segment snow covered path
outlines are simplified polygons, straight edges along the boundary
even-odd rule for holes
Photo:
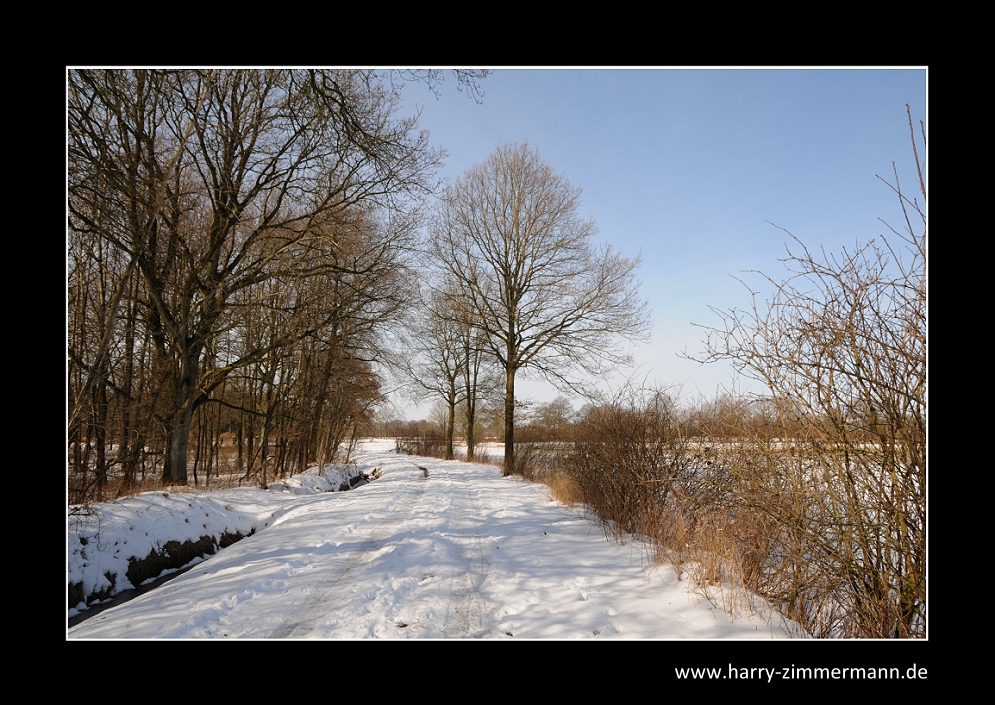
[[[688,589],[688,581],[678,581],[673,569],[648,563],[637,543],[621,546],[607,542],[597,526],[570,508],[549,500],[546,487],[502,477],[495,467],[396,455],[389,446],[372,446],[356,457],[360,467],[380,467],[382,479],[348,492],[295,496],[267,528],[222,551],[172,581],[128,603],[107,610],[67,631],[70,638],[660,638],[768,638],[788,636],[783,628],[740,606],[734,619],[724,610],[720,595],[710,600]],[[424,477],[419,465],[429,468],[429,477]]]

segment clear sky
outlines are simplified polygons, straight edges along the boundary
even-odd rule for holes
[[[702,365],[680,358],[679,352],[702,353],[702,331],[692,323],[707,325],[720,321],[709,306],[725,309],[750,305],[749,293],[734,276],[759,285],[758,277],[742,273],[757,269],[782,280],[787,235],[771,223],[784,227],[810,247],[834,251],[887,233],[879,218],[899,225],[897,198],[877,175],[893,180],[893,161],[904,184],[913,185],[911,144],[905,105],[909,103],[915,123],[927,118],[927,68],[719,69],[715,68],[497,69],[480,84],[485,94],[480,105],[456,91],[451,75],[437,98],[415,83],[404,88],[405,110],[421,107],[420,126],[449,154],[442,176],[453,179],[489,156],[499,143],[528,141],[554,169],[583,190],[582,215],[595,217],[601,237],[629,256],[642,255],[641,290],[652,312],[652,343],[635,349],[636,380],[683,385],[685,395],[712,397],[718,388],[756,389],[738,381],[730,365]],[[555,389],[525,382],[518,392],[539,402],[554,398]]]

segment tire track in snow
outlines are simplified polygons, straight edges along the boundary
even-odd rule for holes
[[[450,487],[452,516],[458,532],[452,539],[460,547],[457,565],[461,570],[453,578],[450,596],[449,608],[444,627],[446,638],[482,638],[488,633],[488,602],[480,590],[489,575],[490,563],[485,554],[485,544],[479,530],[482,510],[477,489],[464,473],[451,473],[443,466],[438,469],[443,471]]]
[[[340,592],[339,587],[344,585],[359,569],[372,561],[387,544],[385,540],[396,534],[397,530],[412,514],[428,488],[427,484],[415,483],[412,491],[394,507],[369,535],[345,560],[345,564],[331,575],[317,583],[310,594],[270,636],[275,639],[298,638],[305,637],[315,630],[315,624],[331,611],[329,606],[334,604]]]

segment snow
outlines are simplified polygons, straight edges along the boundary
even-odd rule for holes
[[[88,591],[110,587],[106,574],[115,575],[115,592],[132,586],[126,577],[129,558],[141,558],[170,542],[237,532],[251,535],[199,562],[182,575],[132,600],[105,610],[67,630],[69,639],[226,638],[340,639],[684,639],[767,640],[799,635],[760,601],[724,587],[704,592],[670,566],[656,564],[646,546],[635,537],[623,544],[611,542],[582,509],[551,501],[547,487],[501,476],[499,467],[394,454],[392,441],[367,441],[355,453],[356,470],[379,473],[379,479],[346,492],[335,492],[348,468],[331,468],[289,478],[267,491],[256,489],[150,492],[93,507],[87,516],[71,516],[68,525],[68,582],[83,582]],[[70,618],[86,607],[82,603],[68,611]]]

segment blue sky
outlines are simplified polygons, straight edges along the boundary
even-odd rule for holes
[[[910,104],[914,121],[926,120],[927,70],[922,68],[719,69],[498,69],[480,84],[485,94],[481,105],[458,93],[450,76],[438,99],[418,84],[404,87],[404,109],[422,108],[419,126],[431,132],[431,142],[449,153],[442,176],[451,179],[489,156],[499,143],[528,141],[556,171],[583,189],[582,214],[598,221],[600,237],[631,257],[642,253],[641,290],[653,314],[652,343],[634,349],[637,380],[683,385],[684,395],[712,397],[719,388],[757,389],[737,379],[730,365],[702,365],[679,358],[678,351],[702,352],[702,331],[691,323],[710,325],[719,321],[709,306],[725,309],[750,305],[749,293],[734,277],[759,284],[758,277],[742,273],[757,269],[782,280],[787,235],[767,221],[787,229],[810,247],[834,252],[888,232],[879,219],[899,224],[897,198],[875,175],[891,179],[894,161],[904,184],[913,187],[912,154],[905,105]],[[556,391],[542,385],[525,383],[519,392],[540,402],[554,398]]]

